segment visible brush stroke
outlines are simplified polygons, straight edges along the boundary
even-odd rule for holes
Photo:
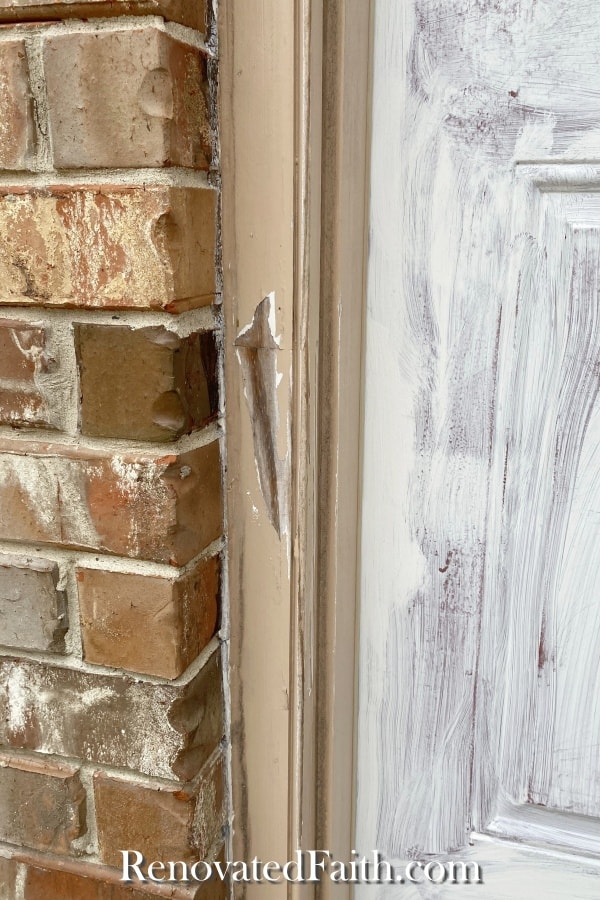
[[[375,6],[370,237],[366,339],[358,751],[357,841],[361,851],[375,845],[390,857],[447,852],[465,845],[472,827],[485,831],[502,800],[600,818],[600,606],[596,575],[600,557],[600,189],[600,65],[597,52],[600,7],[593,1],[544,3],[533,0],[379,0]]]

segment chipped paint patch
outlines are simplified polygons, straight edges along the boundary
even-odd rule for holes
[[[256,467],[260,486],[270,520],[279,537],[288,532],[288,457],[281,459],[278,453],[278,442],[280,426],[279,402],[277,392],[282,377],[277,368],[279,341],[275,334],[275,299],[273,293],[264,298],[256,308],[252,322],[240,331],[235,342],[236,350],[242,373],[244,393],[252,427]]]

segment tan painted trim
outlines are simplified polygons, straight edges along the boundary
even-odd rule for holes
[[[286,462],[289,466],[294,329],[295,106],[294,47],[294,5],[280,0],[221,0],[219,28],[220,48],[220,102],[223,193],[222,222],[227,452],[228,588],[231,606],[230,682],[231,686],[233,810],[233,859],[287,860],[288,851],[288,811],[291,636],[292,632],[290,535],[285,512]],[[262,300],[271,293],[274,297],[275,333],[278,338],[277,369],[281,376],[274,403],[280,421],[275,425],[273,407],[263,409],[266,428],[271,422],[276,455],[282,462],[277,487],[279,510],[283,513],[279,537],[257,475],[255,441],[236,344],[240,331],[250,325]],[[258,899],[266,886],[237,886],[237,895]],[[269,358],[268,340],[255,348],[255,369],[260,370],[260,357]],[[286,897],[286,886],[269,886],[272,899]]]
[[[331,850],[339,859],[348,859],[353,848],[355,785],[354,747],[355,737],[356,665],[359,523],[363,321],[366,289],[368,150],[369,137],[371,13],[369,0],[327,0],[324,46],[323,210],[319,410],[319,536],[319,618],[320,622],[318,696],[319,821],[318,844]],[[332,889],[325,883],[320,896],[328,899]],[[341,889],[335,887],[335,898],[345,896]]]
[[[231,684],[234,859],[289,859],[297,848],[327,847],[346,860],[352,848],[355,644],[362,330],[364,287],[364,243],[370,4],[364,0],[220,0],[220,94],[223,194],[223,234],[229,589],[231,601]],[[274,296],[275,326],[270,333],[265,320],[240,339],[267,295]],[[274,351],[281,380],[275,395],[256,386],[268,368]],[[270,897],[313,897],[313,888],[269,887]],[[260,897],[264,886],[247,886],[238,896]],[[254,397],[252,417],[244,394]]]

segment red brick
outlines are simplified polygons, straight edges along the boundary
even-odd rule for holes
[[[208,119],[205,62],[198,49],[176,40],[162,30],[151,27],[105,32],[63,33],[46,39],[44,57],[49,106],[49,123],[56,168],[175,166],[208,169],[211,151],[211,137]]]
[[[219,558],[214,557],[199,564],[194,571],[178,579],[169,579],[139,574],[129,574],[79,567],[77,574],[84,658],[91,663],[172,679],[179,677],[196,658],[214,634],[217,620],[217,601],[219,586]]]
[[[76,769],[47,762],[21,759],[0,754],[0,840],[16,845],[62,854],[72,853],[72,842],[86,832],[85,815],[86,807],[85,792]]]
[[[86,435],[146,441],[164,441],[173,440],[206,424],[217,413],[216,390],[217,381],[215,340],[212,334],[195,334],[182,338],[162,327],[136,328],[82,324],[75,326],[77,354],[80,376],[81,408],[81,430]]]
[[[24,896],[25,900],[147,900],[148,893],[123,884],[108,883],[69,872],[34,868],[28,868],[25,880],[25,887]],[[100,871],[98,876],[103,877]]]
[[[0,43],[0,109],[2,113],[0,119],[0,169],[23,170],[29,168],[32,161],[31,156],[34,146],[34,136],[31,95],[29,83],[29,72],[24,40],[16,40]]]
[[[0,386],[0,424],[16,428],[29,427],[52,427],[49,422],[49,418],[44,401],[40,393],[35,390],[29,390],[17,387],[7,388]]]
[[[222,496],[219,447],[217,442],[182,454],[159,457],[130,452],[117,456],[106,451],[6,439],[0,442],[0,540],[17,540],[77,548],[87,548],[183,566],[221,535],[222,527]]]
[[[125,675],[91,673],[22,659],[0,657],[0,744],[13,749],[23,749],[83,760],[99,765],[123,767],[152,776],[188,781],[197,775],[223,737],[223,716],[220,655],[217,651],[195,676],[183,684],[173,683],[153,684]]]
[[[211,860],[214,849],[222,842],[223,816],[223,768],[220,760],[205,770],[193,792],[165,787],[155,788],[101,774],[94,776],[94,788],[100,859],[107,864],[116,867],[122,865],[121,850],[129,848],[138,850],[148,862],[181,860],[189,863],[198,859]]]
[[[49,362],[46,350],[46,333],[42,327],[17,320],[0,319],[0,379],[7,379],[21,382],[33,386],[35,373],[47,371]]]
[[[24,900],[146,900],[150,896],[171,898],[171,900],[224,900],[228,895],[227,885],[216,879],[197,887],[180,885],[153,885],[149,882],[140,887],[117,882],[121,873],[102,866],[92,866],[88,864],[79,864],[78,871],[54,870],[32,867],[28,868],[25,880]],[[5,900],[16,900],[12,894]],[[0,900],[4,899],[0,893]]]
[[[67,627],[67,607],[65,594],[58,589],[58,568],[55,563],[42,559],[0,555],[0,644],[5,646],[61,653],[65,651],[64,638]]]
[[[205,0],[44,0],[0,0],[0,21],[20,21],[30,19],[39,19],[85,18],[94,16],[145,15],[161,15],[166,19],[183,24],[201,31],[205,30]]]
[[[0,187],[0,304],[102,308],[160,309],[175,312],[210,304],[215,294],[215,256],[216,192],[207,188],[192,189],[161,186],[142,187],[58,187],[28,191],[23,188]]]

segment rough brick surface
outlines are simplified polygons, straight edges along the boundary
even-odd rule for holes
[[[96,764],[123,767],[149,775],[188,781],[195,777],[223,737],[223,713],[219,654],[215,653],[194,678],[185,684],[151,684],[123,675],[102,675],[5,657],[0,660],[0,743],[8,747],[82,759]]]
[[[64,401],[64,390],[57,390],[57,380],[64,382],[64,376],[56,374],[60,367],[47,351],[47,330],[41,326],[20,321],[0,318],[0,425],[8,425],[16,428],[39,427],[54,429],[59,428],[63,418],[61,405]]]
[[[142,15],[160,15],[169,20],[181,23],[200,31],[205,30],[205,0],[44,0],[0,0],[0,21],[20,21],[30,19],[58,19],[71,17],[82,18],[97,16]]]
[[[0,900],[15,900],[16,894],[16,883],[17,865],[15,861],[11,859],[7,859],[0,857]]]
[[[136,848],[148,862],[176,860],[191,862],[197,859],[210,859],[211,849],[222,842],[223,768],[219,765],[210,768],[193,793],[174,788],[153,788],[100,774],[94,778],[94,787],[100,856],[103,862],[116,867],[122,864],[121,849]],[[197,826],[201,821],[204,831]]]
[[[0,839],[16,845],[63,854],[72,852],[72,842],[86,832],[86,812],[85,793],[76,769],[51,763],[18,759],[0,753]]]
[[[222,525],[222,497],[219,447],[217,442],[179,455],[155,457],[131,453],[115,456],[106,451],[94,451],[68,446],[0,440],[0,539],[18,540],[80,548],[88,548],[183,566],[221,535]]]
[[[47,371],[50,361],[46,353],[46,333],[43,327],[16,320],[4,319],[0,318],[0,379],[5,379],[22,382],[26,385],[34,385],[36,373]]]
[[[0,43],[0,169],[23,170],[28,168],[31,162],[30,156],[32,152],[34,138],[31,93],[29,83],[29,71],[24,40],[17,40]]]
[[[75,873],[37,868],[29,868],[26,875],[24,896],[25,900],[148,900],[148,893],[136,889],[127,885],[111,884],[86,877]]]
[[[111,32],[71,33],[50,37],[45,42],[44,59],[49,102],[49,119],[55,167],[59,169],[90,167],[135,167],[171,165],[203,169],[209,168],[211,140],[206,99],[206,81],[204,61],[198,49],[182,43],[156,28],[148,27]]]
[[[210,189],[157,187],[105,187],[60,187],[29,191],[22,188],[0,188],[0,304],[147,309],[162,309],[173,312],[210,304],[215,298],[215,253],[216,193]]]
[[[65,649],[64,636],[67,629],[67,607],[65,594],[57,588],[59,576],[56,564],[42,559],[0,555],[0,644],[11,647],[62,653]]]
[[[0,424],[17,428],[28,427],[39,427],[52,428],[44,401],[40,393],[34,390],[17,387],[7,388],[0,385]]]
[[[84,657],[88,662],[171,679],[179,677],[207,644],[214,633],[217,621],[217,602],[219,587],[219,558],[214,557],[199,564],[194,571],[178,579],[171,580],[152,576],[79,568],[77,574]]]
[[[118,326],[83,325],[76,325],[76,339],[81,391],[81,430],[86,435],[153,441],[173,440],[204,425],[217,413],[215,384],[217,380],[215,338],[210,334],[194,334],[184,339],[161,327],[136,329]]]
[[[147,883],[141,886],[118,883],[113,869],[109,880],[106,868],[81,865],[81,872],[57,871],[35,867],[28,868],[25,880],[24,900],[146,900],[150,897],[168,897],[172,900],[224,900],[229,896],[227,885],[216,879],[198,886],[187,886],[181,885],[168,887]],[[16,900],[12,893],[6,900]],[[0,892],[0,900],[4,899]]]

